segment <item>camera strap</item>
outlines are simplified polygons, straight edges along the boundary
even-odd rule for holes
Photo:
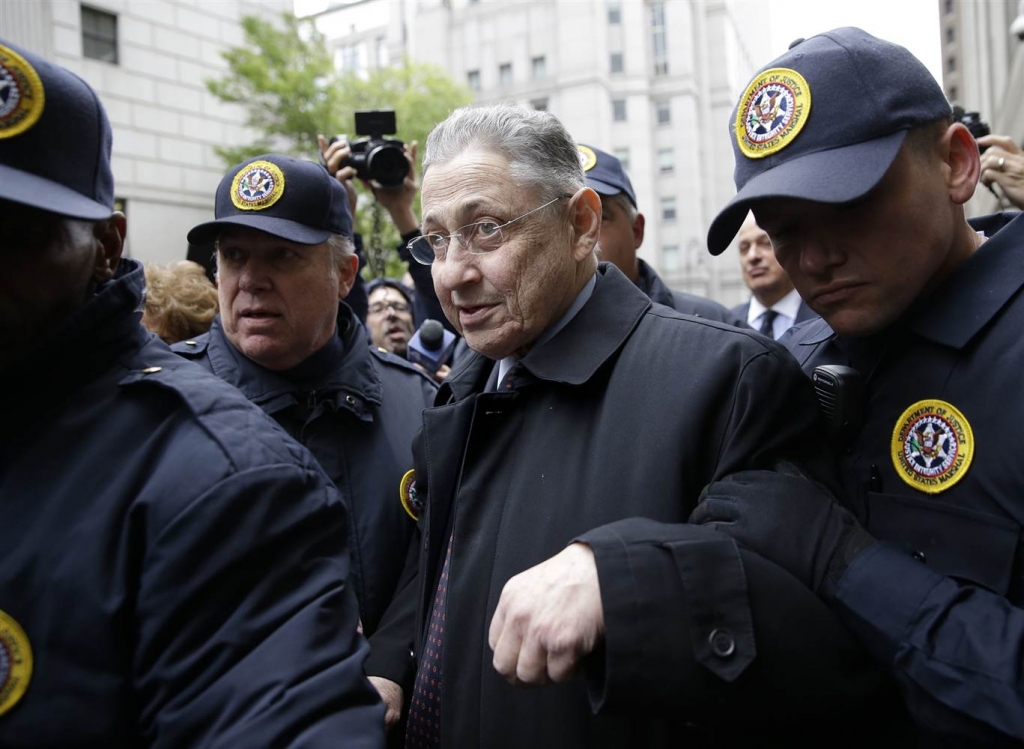
[[[369,242],[365,249],[367,257],[367,261],[374,278],[383,278],[386,273],[386,258],[382,240],[383,216],[383,209],[379,202],[374,201],[371,209],[372,217],[372,229]]]

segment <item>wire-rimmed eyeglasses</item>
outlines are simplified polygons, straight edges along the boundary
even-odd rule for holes
[[[452,237],[456,237],[464,249],[471,254],[487,254],[500,248],[505,241],[502,230],[512,224],[543,209],[560,200],[573,197],[569,195],[561,195],[501,225],[493,221],[482,221],[464,226],[449,234],[434,233],[423,235],[409,242],[407,246],[414,259],[425,265],[429,265],[438,260],[444,260]]]

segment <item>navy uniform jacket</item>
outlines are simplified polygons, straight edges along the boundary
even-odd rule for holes
[[[1024,740],[1024,561],[1021,554],[1021,527],[1024,522],[1024,469],[1017,429],[1024,423],[1024,294],[1024,219],[1018,218],[1001,229],[1008,217],[992,216],[977,223],[991,237],[932,294],[921,300],[887,331],[866,340],[838,339],[822,319],[795,329],[787,343],[808,374],[820,364],[848,364],[861,373],[867,386],[863,428],[841,461],[846,484],[866,506],[868,531],[884,542],[857,558],[841,582],[838,601],[842,615],[900,681],[908,706],[920,722],[942,733],[989,740],[985,726]]]
[[[652,301],[669,307],[679,312],[725,323],[737,327],[748,329],[745,317],[741,317],[722,305],[706,298],[684,292],[670,290],[651,267],[644,260],[638,260],[639,268],[639,276],[636,284]]]
[[[312,457],[233,389],[175,355],[138,325],[144,280],[141,264],[123,259],[116,279],[106,284],[69,325],[0,377],[0,609],[23,629],[35,659],[26,693],[15,705],[9,691],[0,689],[0,747],[338,747],[381,747],[382,706],[361,672],[368,647],[356,633],[357,603],[350,587],[344,504]],[[0,621],[0,651],[10,652],[11,625]]]
[[[416,524],[399,502],[399,487],[403,474],[412,468],[411,443],[421,424],[421,413],[432,401],[436,388],[429,378],[406,361],[368,345],[366,333],[346,304],[340,305],[337,337],[286,376],[263,368],[237,351],[225,336],[219,315],[208,334],[173,346],[174,352],[193,360],[233,386],[275,419],[288,433],[310,450],[350,504],[353,519],[350,536],[354,580],[365,634],[372,634],[395,592]]]
[[[852,724],[875,696],[879,677],[835,617],[790,575],[737,546],[724,534],[685,524],[705,484],[747,468],[773,468],[783,459],[797,460],[811,473],[825,472],[827,461],[814,431],[816,408],[810,386],[782,347],[751,332],[680,314],[652,302],[614,267],[603,263],[592,297],[561,332],[521,360],[534,381],[513,392],[483,392],[495,363],[475,353],[458,366],[438,391],[437,407],[425,411],[423,432],[417,441],[417,492],[428,499],[420,524],[423,543],[411,605],[418,609],[415,649],[422,649],[430,607],[450,534],[454,534],[444,641],[441,734],[443,747],[672,747],[746,736],[793,738],[844,718]],[[595,550],[607,631],[602,647],[587,660],[587,678],[530,690],[512,687],[494,671],[486,634],[503,586],[512,577],[563,550],[576,537]],[[391,670],[377,638],[367,672],[401,680],[410,645],[395,642]],[[779,476],[780,485],[805,488],[810,482],[796,473]]]

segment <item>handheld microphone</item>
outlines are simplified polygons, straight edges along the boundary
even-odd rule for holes
[[[438,320],[429,319],[424,322],[408,343],[407,357],[408,361],[418,364],[432,374],[436,373],[451,356],[456,342],[456,336],[445,328]]]

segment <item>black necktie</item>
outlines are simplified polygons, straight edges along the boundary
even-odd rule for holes
[[[767,309],[761,319],[760,327],[759,331],[761,334],[774,339],[773,328],[773,324],[779,313],[772,309]]]

